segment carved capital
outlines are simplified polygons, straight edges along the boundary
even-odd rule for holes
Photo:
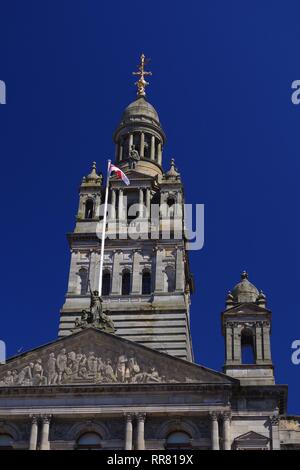
[[[37,424],[39,419],[39,416],[37,415],[30,414],[32,415],[29,416],[31,420],[32,425],[33,424]]]
[[[144,422],[146,418],[146,413],[137,413],[136,418],[137,416],[137,420],[141,422],[142,421]]]
[[[129,412],[128,413],[124,413],[124,416],[126,420],[126,422],[132,422],[134,414]]]
[[[231,411],[226,411],[222,413],[223,420],[226,421],[230,421],[232,417]]]
[[[49,424],[51,419],[52,415],[41,415],[42,423],[45,424]]]
[[[220,413],[213,411],[214,412],[210,412],[209,415],[212,421],[217,421],[219,417]]]

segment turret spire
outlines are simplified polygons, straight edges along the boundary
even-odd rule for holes
[[[138,71],[137,72],[133,72],[133,75],[136,75],[140,77],[138,81],[134,83],[136,85],[138,90],[137,93],[138,96],[145,96],[146,94],[145,89],[148,84],[149,86],[149,84],[145,79],[144,77],[148,75],[152,75],[152,71],[145,71],[145,67],[149,61],[149,59],[146,59],[144,54],[141,54],[140,59],[140,63],[138,67]]]

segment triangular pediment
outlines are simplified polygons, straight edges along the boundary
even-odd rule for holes
[[[254,441],[255,442],[267,443],[269,440],[269,438],[261,434],[257,433],[253,431],[250,431],[236,438],[235,437],[235,441],[239,443],[249,443]]]
[[[223,312],[227,315],[233,314],[231,315],[241,314],[245,313],[246,314],[271,314],[270,310],[269,310],[258,305],[254,303],[248,303],[244,302],[246,303],[240,303]]]
[[[0,386],[32,386],[55,385],[95,384],[120,383],[135,384],[142,383],[190,383],[235,384],[239,382],[223,374],[195,364],[167,355],[112,334],[107,333],[93,328],[86,329],[12,358],[4,365],[0,366]]]

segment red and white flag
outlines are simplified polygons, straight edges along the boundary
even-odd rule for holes
[[[109,177],[111,173],[111,172],[115,172],[116,176],[120,179],[127,185],[131,184],[129,180],[123,171],[114,165],[110,163],[109,170]]]

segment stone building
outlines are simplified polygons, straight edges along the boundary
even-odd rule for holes
[[[100,250],[99,229],[103,215],[104,181],[95,164],[80,185],[78,210],[74,232],[68,234],[71,253],[70,272],[65,302],[61,310],[58,339],[40,347],[11,358],[0,367],[0,449],[149,449],[153,450],[170,449],[260,449],[264,450],[300,448],[300,429],[297,417],[287,416],[287,385],[276,385],[271,354],[271,311],[266,307],[266,296],[250,282],[246,272],[228,295],[222,317],[222,326],[226,355],[223,373],[194,363],[190,327],[190,297],[193,291],[193,283],[184,233],[184,192],[180,174],[173,159],[167,172],[163,168],[163,151],[165,136],[156,110],[145,98],[144,64],[143,59],[138,74],[138,98],[125,109],[114,135],[116,165],[124,171],[131,182],[127,187],[115,176],[110,177],[109,206],[102,276],[102,298],[95,293],[99,282]],[[139,237],[128,237],[129,227],[139,233]]]

